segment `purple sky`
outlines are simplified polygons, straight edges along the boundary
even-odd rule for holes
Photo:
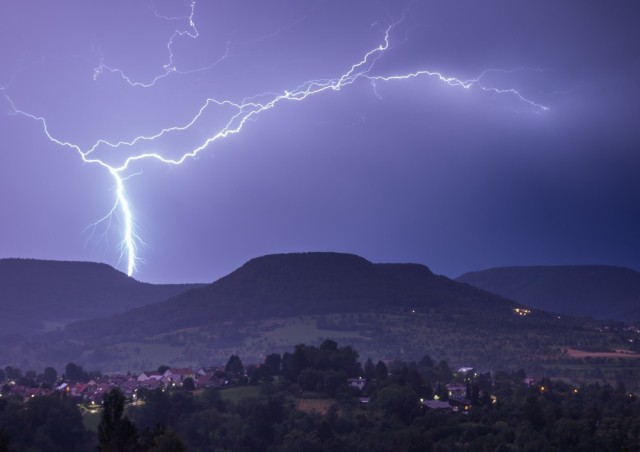
[[[272,108],[250,117],[238,133],[214,141],[194,158],[173,166],[151,159],[138,160],[119,173],[139,236],[137,279],[153,282],[213,281],[254,256],[272,253],[325,250],[351,252],[377,262],[419,262],[446,276],[499,265],[598,263],[640,268],[640,115],[640,9],[635,1],[411,1],[198,1],[190,24],[190,1],[21,0],[1,2],[0,15],[0,256],[103,261],[127,272],[127,254],[119,258],[125,218],[119,205],[111,219],[89,227],[109,213],[117,199],[116,182],[105,165],[84,162],[77,149],[51,142],[37,117],[45,118],[50,136],[86,152],[100,139],[115,143],[189,124],[209,98],[241,104],[252,98],[264,105],[275,98],[319,86],[304,84],[311,79],[334,84],[368,53],[383,44],[389,25],[389,44],[351,74],[363,73],[338,90],[329,89],[298,101],[283,99]],[[238,110],[210,105],[190,127],[130,146],[100,146],[87,157],[116,168],[133,155],[152,152],[174,160],[218,133]],[[495,68],[467,90],[428,76],[386,82],[378,78],[427,70],[467,81]]]

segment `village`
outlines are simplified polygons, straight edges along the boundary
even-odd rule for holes
[[[52,385],[40,381],[44,375],[37,377],[31,371],[22,376],[16,375],[21,371],[8,367],[3,374],[19,378],[0,380],[0,397],[20,399],[24,401],[37,397],[60,395],[74,399],[78,405],[90,410],[100,410],[104,398],[111,390],[117,389],[122,393],[129,404],[135,405],[141,402],[140,392],[145,391],[184,391],[191,392],[213,388],[222,389],[246,385],[256,382],[255,376],[260,374],[260,365],[250,365],[242,369],[239,375],[229,368],[229,364],[225,367],[172,368],[164,366],[152,371],[144,371],[138,374],[118,374],[106,375],[84,372],[80,366],[69,363],[67,370],[71,369],[77,378],[68,378],[64,375]],[[489,394],[488,389],[482,390],[475,382],[480,376],[472,367],[462,367],[452,374],[452,381],[446,384],[436,383],[435,388],[419,394],[419,405],[425,409],[446,412],[456,412],[467,413],[474,404],[484,403],[497,404],[497,396]],[[371,403],[371,384],[376,381],[360,376],[356,378],[347,378],[346,383],[352,394],[363,408]],[[524,378],[522,384],[531,387],[538,385],[538,379]],[[300,390],[297,396],[301,399],[305,398],[305,391]],[[315,398],[315,394],[311,393],[311,398]]]
[[[163,366],[155,371],[145,371],[137,375],[128,374],[96,375],[84,374],[86,378],[72,379],[64,377],[51,386],[43,382],[37,386],[37,379],[33,379],[31,385],[24,385],[28,380],[28,376],[17,379],[4,380],[0,397],[18,396],[27,399],[42,396],[48,396],[54,393],[61,393],[77,399],[81,404],[96,405],[102,404],[103,398],[111,389],[118,388],[130,402],[136,402],[138,390],[164,390],[176,388],[190,390],[220,387],[230,382],[224,379],[225,374],[224,368],[210,367],[202,367],[195,370],[188,368],[170,368]]]

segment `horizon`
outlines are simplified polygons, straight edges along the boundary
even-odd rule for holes
[[[243,265],[252,260],[277,255],[316,254],[328,253],[329,254],[341,254],[359,257],[364,259],[373,264],[412,264],[426,266],[433,274],[443,276],[453,280],[470,273],[479,272],[490,270],[510,268],[542,268],[565,267],[606,267],[631,270],[640,273],[639,269],[618,265],[592,263],[574,264],[535,264],[513,265],[490,267],[466,271],[456,275],[447,275],[434,270],[428,263],[401,261],[394,262],[380,261],[374,261],[366,257],[355,254],[336,251],[294,251],[286,253],[272,253],[253,257],[239,265],[209,280],[203,281],[149,281],[126,275],[126,273],[107,262],[80,260],[67,260],[45,259],[30,257],[0,257],[0,261],[5,260],[30,260],[44,262],[71,263],[83,263],[105,265],[116,271],[125,275],[141,283],[157,285],[169,284],[173,285],[190,284],[200,284],[204,285],[211,284],[239,269]]]
[[[220,278],[256,256],[313,250],[352,253],[374,262],[417,262],[451,278],[486,268],[537,265],[611,265],[640,270],[640,184],[638,180],[640,99],[638,47],[637,7],[631,2],[610,5],[547,1],[517,5],[501,0],[480,5],[457,2],[344,2],[321,0],[312,4],[285,0],[272,4],[159,1],[92,5],[76,0],[62,6],[41,0],[1,6],[0,49],[0,191],[13,194],[0,199],[0,257],[103,262],[141,281],[176,284]]]

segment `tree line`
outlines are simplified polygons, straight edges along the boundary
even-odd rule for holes
[[[86,432],[77,406],[63,395],[32,399],[24,403],[0,397],[0,450],[28,450],[177,451],[184,450],[207,451],[222,450],[245,451],[359,451],[536,450],[576,451],[581,450],[640,450],[640,401],[622,385],[577,385],[543,379],[532,385],[524,383],[525,371],[456,375],[445,362],[435,362],[427,355],[418,361],[360,362],[357,351],[350,347],[341,347],[333,341],[326,341],[319,346],[298,345],[289,353],[268,355],[260,365],[244,366],[240,356],[231,356],[223,371],[233,389],[141,391],[139,397],[144,403],[128,407],[123,394],[115,388],[105,398],[97,433]],[[467,388],[465,396],[474,400],[467,414],[427,409],[421,401],[436,396],[443,401],[447,395],[445,384],[454,380]],[[302,398],[329,402],[327,410],[309,411],[299,409]],[[225,391],[238,390],[254,387],[253,396],[230,399]],[[362,390],[349,386],[349,378],[366,377],[367,383]]]

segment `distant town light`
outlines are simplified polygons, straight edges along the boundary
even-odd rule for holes
[[[527,316],[531,314],[531,310],[524,308],[514,308],[513,310],[516,315],[523,316]]]

